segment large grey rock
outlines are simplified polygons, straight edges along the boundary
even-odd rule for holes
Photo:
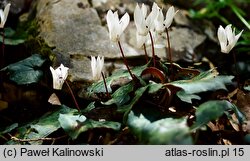
[[[99,8],[104,8],[101,17],[105,20],[106,11],[110,7],[115,10],[122,7],[121,2],[126,6],[124,11],[128,9],[128,5],[132,13],[136,3],[129,0],[117,0],[113,1],[107,0],[92,0],[90,5],[88,0],[37,0],[37,13],[36,17],[40,27],[40,35],[49,46],[54,47],[54,53],[56,53],[57,61],[59,63],[63,63],[70,68],[69,75],[69,80],[73,82],[75,81],[84,82],[91,82],[92,78],[91,77],[90,56],[104,56],[106,61],[110,64],[105,66],[108,67],[113,66],[123,68],[119,65],[111,64],[109,62],[115,62],[114,59],[121,59],[121,55],[117,45],[109,40],[108,31],[106,25],[106,21],[101,20],[96,10]],[[171,43],[171,47],[176,59],[173,60],[178,60],[184,57],[188,52],[192,54],[195,48],[204,41],[205,37],[187,28],[174,28],[170,31]],[[143,56],[144,54],[143,50],[135,48],[135,33],[136,31],[135,26],[132,21],[121,38],[122,45],[125,54],[128,59],[134,57]],[[161,58],[166,58],[166,39],[163,35],[156,43],[162,45],[156,49],[156,54]],[[149,45],[148,49],[148,53],[151,57],[151,48]],[[121,10],[119,13],[123,14]]]
[[[112,59],[121,58],[121,56],[117,46],[117,44],[112,43],[109,39],[107,27],[102,25],[99,16],[94,8],[91,8],[88,0],[59,0],[37,0],[37,13],[36,17],[39,23],[40,29],[40,35],[50,47],[55,47],[54,52],[61,54],[62,60],[66,60],[68,62],[61,62],[69,65],[70,70],[69,73],[69,77],[71,81],[91,81],[91,75],[90,60],[89,58],[91,55],[96,56],[103,56],[107,59]],[[139,54],[127,44],[123,44],[124,50],[127,56],[134,56]]]

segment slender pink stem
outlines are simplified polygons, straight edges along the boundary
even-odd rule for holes
[[[171,48],[170,43],[170,39],[168,31],[168,28],[166,28],[167,39],[168,49],[168,53],[170,64],[170,73],[172,74],[173,67],[172,56]]]
[[[148,63],[148,58],[147,51],[145,43],[143,45],[145,55],[146,63]]]
[[[101,74],[103,79],[106,92],[108,98],[111,98],[110,94],[109,94],[106,82],[105,77],[102,71]]]
[[[133,80],[135,80],[134,76],[131,71],[128,65],[128,63],[124,55],[123,49],[122,49],[120,41],[118,39],[117,43],[118,41],[118,45],[122,55],[124,63],[129,73]]]
[[[151,40],[152,53],[154,68],[156,65],[156,60],[155,55],[154,46],[153,37],[151,31],[149,31],[150,38]]]
[[[79,113],[81,112],[80,108],[77,102],[73,92],[70,86],[66,80],[65,82],[70,92],[76,107]]]

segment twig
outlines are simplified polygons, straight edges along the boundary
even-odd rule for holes
[[[71,94],[72,98],[79,113],[81,112],[80,108],[77,102],[73,92],[67,81],[67,79],[65,82]]]
[[[42,141],[53,141],[53,143],[56,139],[57,140],[67,137],[67,135],[65,135],[55,138],[41,138],[27,139],[21,139],[11,135],[10,133],[9,135],[11,138],[11,140],[19,142],[27,142]]]

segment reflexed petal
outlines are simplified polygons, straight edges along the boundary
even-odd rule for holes
[[[96,75],[96,63],[97,65],[96,60],[94,56],[91,56],[91,63],[92,75],[93,79]]]
[[[244,30],[243,29],[240,33],[235,36],[235,41],[237,42],[239,38]]]
[[[221,25],[218,30],[217,34],[221,48],[221,51],[225,53],[227,49],[226,50],[227,42],[227,38],[226,33],[223,27]]]
[[[110,10],[109,10],[107,14],[107,17],[106,18],[109,32],[109,36],[111,40],[112,38],[114,29],[114,25],[115,21],[113,12]]]
[[[5,22],[8,16],[11,4],[9,2],[5,7],[4,12],[5,20]]]
[[[145,35],[147,34],[146,30],[146,26],[145,17],[143,14],[145,14],[145,9],[141,9],[137,3],[134,13],[134,20],[137,30],[137,32],[141,35]]]
[[[0,10],[0,20],[1,24],[0,22],[0,28],[3,28],[4,24],[3,21],[4,23],[4,14],[2,10]]]
[[[164,19],[164,17],[161,9],[160,8],[157,18],[155,20],[155,30],[159,33],[165,32],[164,31],[165,27],[163,23]]]
[[[166,14],[166,18],[164,22],[166,28],[170,28],[169,27],[172,23],[173,19],[175,15],[178,11],[175,12],[174,8],[172,5],[168,10]]]
[[[152,9],[152,10],[148,16],[146,20],[146,25],[148,26],[147,30],[150,31],[148,30],[153,30],[154,28],[154,23],[155,19],[158,15],[160,9],[156,3],[154,2]]]
[[[235,30],[233,33],[232,29],[232,25],[230,24],[226,26],[225,30],[227,37],[228,43],[230,44],[235,43],[235,32],[234,34]]]
[[[129,17],[128,13],[125,13],[121,19],[120,21],[120,25],[121,31],[120,36],[121,34],[126,28],[128,25],[130,21],[130,17]]]
[[[1,24],[0,22],[0,28],[3,28],[7,19],[9,12],[11,4],[9,2],[5,7],[4,11],[2,10],[0,10],[0,14],[1,22],[0,20]]]
[[[147,14],[147,8],[143,3],[141,8],[142,12],[142,15],[144,19],[146,18]]]

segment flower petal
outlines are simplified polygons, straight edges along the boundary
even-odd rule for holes
[[[137,44],[135,45],[139,48],[141,48],[143,45],[144,44],[146,43],[148,36],[149,35],[143,36],[138,33],[136,33]]]
[[[145,14],[145,7],[141,6],[144,8],[141,9],[138,4],[137,4],[135,8],[134,15],[134,20],[137,30],[137,32],[141,35],[145,35],[147,34],[146,27]]]
[[[218,29],[217,35],[218,37],[221,49],[221,52],[227,53],[227,37],[225,29],[224,29],[221,25]]]
[[[7,19],[9,12],[11,4],[9,2],[5,7],[4,11],[0,10],[0,15],[1,19],[0,28],[3,28]]]
[[[163,13],[161,9],[159,9],[159,12],[157,17],[154,22],[155,24],[155,30],[159,33],[165,32],[164,31],[165,27],[163,23],[164,19],[164,17]]]
[[[121,30],[119,34],[120,35],[123,33],[121,32],[125,32],[124,31],[128,25],[130,21],[130,18],[128,13],[125,13],[121,19],[119,23],[121,25],[119,26]]]
[[[4,14],[2,10],[0,10],[0,20],[1,24],[0,22],[0,28],[3,28],[4,24]]]
[[[225,31],[227,36],[228,44],[232,44],[235,43],[235,33],[234,35],[235,30],[233,33],[232,29],[232,25],[230,24],[225,27]]]
[[[166,28],[169,28],[172,23],[173,19],[175,15],[178,11],[175,12],[174,8],[172,5],[168,10],[166,14],[166,18],[164,22]]]

